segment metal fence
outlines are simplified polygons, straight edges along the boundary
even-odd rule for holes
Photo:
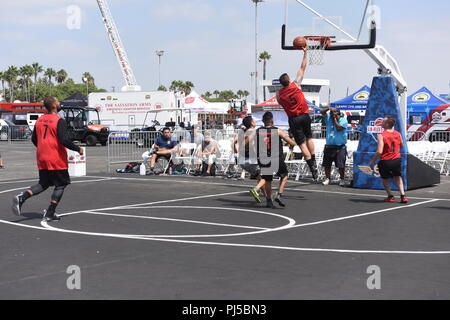
[[[14,126],[2,126],[0,129],[0,141],[3,142],[13,143],[14,142],[28,142],[31,140],[32,132],[27,125],[16,125]]]
[[[312,130],[312,134],[314,139],[326,139],[326,135],[327,129],[326,131],[326,126],[323,126],[319,127],[313,127]],[[350,141],[358,141],[360,137],[361,133],[361,131],[352,129],[352,130],[346,130],[347,138]]]
[[[407,140],[410,141],[415,142],[419,141],[440,142],[450,142],[450,131],[437,131],[429,133],[414,131],[415,132],[409,131],[407,133]]]

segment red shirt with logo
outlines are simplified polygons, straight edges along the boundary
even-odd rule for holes
[[[37,142],[37,164],[39,170],[68,170],[68,165],[67,152],[65,147],[60,142],[58,136],[58,123],[61,118],[58,114],[47,114],[40,117],[37,121],[35,127],[35,135]]]
[[[288,87],[283,88],[278,91],[278,99],[280,104],[283,108],[288,116],[288,117],[297,116],[305,113],[309,113],[309,108],[303,93],[299,86],[298,86],[296,82],[292,82]]]
[[[381,156],[381,160],[393,160],[401,158],[400,150],[401,148],[401,144],[402,140],[401,135],[399,132],[394,130],[390,132],[386,130],[382,133],[382,135],[384,144],[383,151]]]

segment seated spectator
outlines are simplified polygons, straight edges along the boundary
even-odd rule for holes
[[[210,134],[206,134],[203,142],[198,148],[197,153],[197,160],[193,162],[197,164],[197,169],[195,175],[198,175],[200,172],[201,166],[204,162],[207,166],[207,170],[201,175],[206,176],[210,176],[212,172],[211,170],[213,166],[217,157],[220,157],[220,152],[218,144],[211,136]]]
[[[154,173],[155,164],[158,158],[162,156],[170,159],[172,153],[177,151],[178,147],[178,142],[171,137],[171,130],[167,127],[163,129],[162,135],[157,138],[155,143],[153,146],[153,151],[149,152],[150,160],[150,174]]]
[[[202,134],[200,126],[194,126],[193,135],[193,143],[198,144],[196,145],[201,145],[203,143],[204,139],[204,135]]]

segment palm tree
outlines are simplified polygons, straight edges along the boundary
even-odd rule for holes
[[[242,92],[242,96],[244,97],[248,97],[250,94],[247,90],[243,90]]]
[[[82,76],[82,79],[85,84],[87,82],[89,84],[94,84],[94,80],[95,81],[92,75],[88,72],[84,72]],[[84,80],[87,79],[87,81]]]
[[[33,70],[34,82],[34,95],[33,100],[36,100],[36,90],[37,78],[39,74],[39,73],[43,72],[43,68],[39,63],[35,62],[31,64],[31,66]]]
[[[243,91],[242,90],[238,90],[236,93],[239,98],[241,99],[243,95]]]
[[[48,82],[50,89],[50,95],[52,91],[52,85],[53,85],[52,81],[52,77],[56,77],[56,72],[55,70],[51,68],[47,68],[45,71],[44,76],[48,77]]]
[[[189,81],[185,81],[183,87],[183,91],[186,96],[190,94],[192,90],[192,88],[194,88],[195,87],[193,83]]]
[[[30,82],[30,78],[33,74],[33,69],[30,65],[27,65],[23,66],[19,69],[20,75],[21,76],[23,81],[21,81],[22,91],[24,93],[26,102],[27,101],[30,101],[29,88]]]
[[[6,70],[5,75],[6,73],[5,79],[8,83],[9,88],[10,92],[10,102],[13,102],[14,100],[14,89],[17,83],[17,78],[19,75],[19,71],[16,66],[11,66]]]
[[[204,93],[203,96],[205,99],[209,99],[210,98],[212,94],[208,91]]]
[[[220,92],[219,90],[215,90],[213,93],[216,97],[217,100],[218,96],[219,98]]]
[[[160,85],[157,90],[158,91],[167,91],[167,89],[164,85]]]
[[[260,54],[259,59],[261,61],[263,61],[263,80],[266,80],[266,71],[267,61],[271,59],[271,55],[266,51],[265,51]],[[263,93],[264,95],[264,101],[266,101],[266,93],[265,89]]]
[[[68,76],[67,72],[64,70],[63,69],[59,70],[56,74],[56,80],[58,84],[61,84],[65,82]]]
[[[2,93],[3,91],[2,95],[3,99],[7,98],[5,96],[5,80],[4,75],[5,77],[5,72],[0,71],[0,79],[2,87]]]

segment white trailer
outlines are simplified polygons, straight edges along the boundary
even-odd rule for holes
[[[173,109],[177,107],[177,100],[173,92],[154,91],[156,92],[121,92],[91,93],[88,97],[88,106],[98,110],[102,125],[109,126],[111,131],[125,131],[133,128],[140,127],[144,125],[144,121],[148,112],[163,109]],[[176,112],[170,111],[163,111],[158,114],[158,121],[163,125],[167,122],[172,121],[177,122],[182,119],[176,119]],[[145,125],[150,125],[147,122]]]

